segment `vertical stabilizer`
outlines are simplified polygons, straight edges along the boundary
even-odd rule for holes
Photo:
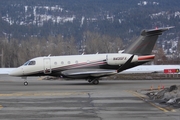
[[[138,55],[147,55],[151,54],[152,51],[157,40],[159,35],[162,35],[162,31],[163,32],[170,29],[170,28],[174,28],[172,27],[167,27],[163,28],[153,29],[147,30],[143,30],[141,33],[140,37],[132,44],[126,49],[125,50],[123,53],[126,53]]]

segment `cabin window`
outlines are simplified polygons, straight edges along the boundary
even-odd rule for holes
[[[68,61],[68,64],[70,64],[70,61]]]
[[[61,64],[63,65],[64,63],[62,60]]]
[[[54,65],[57,65],[57,62],[54,62]]]

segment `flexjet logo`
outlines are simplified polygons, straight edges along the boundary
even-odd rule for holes
[[[113,60],[126,60],[126,57],[114,57]]]

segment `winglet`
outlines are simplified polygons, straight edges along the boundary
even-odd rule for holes
[[[134,56],[133,54],[127,61],[126,63],[119,67],[119,69],[117,70],[117,74],[118,73],[128,68]]]

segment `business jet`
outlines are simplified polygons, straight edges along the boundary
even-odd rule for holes
[[[161,33],[174,27],[162,27],[164,28],[159,28],[147,30],[143,30],[141,33],[139,38],[132,44],[126,49],[120,53],[112,53],[98,54],[76,55],[56,56],[52,56],[40,57],[34,58],[28,61],[21,66],[12,70],[9,74],[11,76],[15,76],[25,78],[24,86],[25,85],[27,87],[28,83],[26,79],[28,76],[50,76],[61,77],[67,79],[84,79],[93,84],[99,84],[99,79],[102,77],[113,75],[119,73],[123,71],[151,61],[154,59],[155,55],[151,54],[153,48],[157,40],[159,35],[163,35]]]

